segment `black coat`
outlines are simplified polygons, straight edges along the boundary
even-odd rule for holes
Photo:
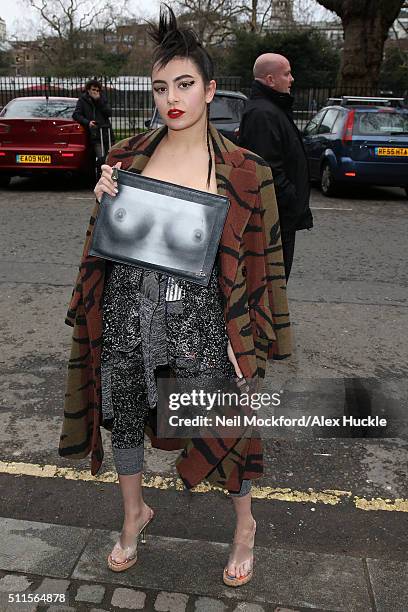
[[[277,92],[271,88],[264,85],[258,81],[254,81],[251,88],[251,93],[242,117],[240,128],[239,145],[254,152],[268,162],[272,170],[279,212],[282,234],[313,227],[313,217],[309,206],[310,188],[308,165],[301,135],[292,118],[293,97],[288,94]]]
[[[100,142],[100,135],[99,128],[108,126],[111,133],[111,140],[113,145],[113,133],[109,118],[112,114],[111,108],[105,96],[102,94],[99,100],[95,101],[86,91],[78,99],[75,110],[72,116],[74,120],[88,129],[90,121],[96,121],[98,127],[89,129],[90,138],[91,142]],[[106,130],[104,130],[104,140],[106,140]]]

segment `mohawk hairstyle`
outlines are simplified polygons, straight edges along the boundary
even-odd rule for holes
[[[186,28],[178,28],[177,19],[172,9],[164,3],[160,6],[160,15],[158,25],[149,23],[147,32],[152,41],[156,44],[153,54],[153,66],[157,64],[160,68],[164,68],[169,62],[175,58],[188,58],[193,61],[201,75],[205,86],[214,78],[214,66],[211,58],[202,46],[196,34],[192,29]],[[207,113],[206,141],[209,158],[207,181],[207,187],[211,186],[210,185],[213,164],[213,159],[210,144],[209,115],[209,104],[207,104]]]
[[[205,84],[207,84],[213,79],[214,69],[212,59],[202,46],[194,30],[187,28],[179,28],[176,17],[172,9],[167,4],[162,4],[160,10],[159,25],[149,23],[148,34],[151,39],[156,45],[153,54],[153,65],[157,64],[161,67],[166,66],[173,58],[190,58],[196,65],[202,77]]]

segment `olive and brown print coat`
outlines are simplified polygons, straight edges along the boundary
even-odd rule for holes
[[[233,144],[211,126],[211,135],[214,152],[218,193],[229,198],[230,206],[219,247],[219,287],[224,299],[226,329],[243,376],[250,379],[264,377],[267,358],[286,358],[291,352],[290,327],[278,212],[270,167],[258,156]],[[88,255],[93,228],[98,211],[97,202],[90,221],[77,280],[70,303],[66,321],[73,329],[71,353],[69,362],[63,424],[58,453],[65,458],[80,459],[91,453],[91,472],[94,476],[102,466],[103,450],[100,430],[101,422],[101,399],[102,297],[104,286],[105,260]],[[170,450],[183,449],[175,466],[188,489],[205,479],[214,485],[233,491],[239,491],[243,479],[256,479],[263,473],[262,441],[259,437],[230,439],[207,439],[168,440],[156,438],[148,425],[147,430],[154,447]],[[164,127],[120,141],[110,151],[107,163],[113,165],[118,161],[122,162],[122,169],[140,173],[168,128]]]

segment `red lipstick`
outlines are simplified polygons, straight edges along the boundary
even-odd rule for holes
[[[181,117],[184,113],[186,111],[184,111],[177,109],[170,109],[167,114],[170,119],[175,119]]]

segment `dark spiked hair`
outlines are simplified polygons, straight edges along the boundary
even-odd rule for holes
[[[160,10],[159,25],[149,23],[148,33],[153,42],[156,44],[153,55],[153,65],[157,64],[161,67],[166,66],[173,58],[189,58],[195,63],[206,85],[213,79],[214,69],[213,61],[207,52],[202,46],[194,30],[187,28],[179,28],[176,17],[172,9],[167,4],[162,4]]]
[[[167,5],[163,3],[160,9],[159,25],[149,23],[148,34],[151,39],[156,45],[153,54],[153,66],[157,65],[161,68],[166,66],[170,61],[176,58],[187,58],[193,61],[202,77],[205,87],[214,77],[214,67],[213,62],[210,56],[202,46],[194,30],[187,28],[179,28],[176,17],[172,9]],[[212,167],[212,158],[209,139],[209,105],[207,105],[207,147],[209,155],[209,167],[207,181],[209,187],[211,177]]]

